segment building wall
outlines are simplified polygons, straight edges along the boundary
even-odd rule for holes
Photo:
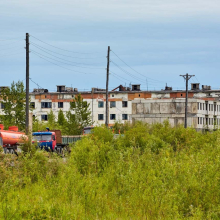
[[[185,118],[185,98],[177,98],[175,99],[160,99],[154,100],[150,99],[146,100],[142,99],[135,99],[132,103],[132,117],[131,115],[133,121],[142,121],[146,122],[150,124],[155,123],[161,123],[165,120],[168,120],[172,126],[176,126],[179,124],[184,124]],[[193,127],[199,130],[206,129],[214,129],[219,127],[220,123],[220,101],[207,101],[202,99],[190,98],[188,101],[188,116],[187,123],[189,127]]]
[[[109,120],[109,124],[112,125],[116,121],[121,121],[122,123],[126,121],[133,122],[131,121],[141,120],[148,123],[162,123],[163,121],[168,119],[171,125],[175,126],[179,124],[184,124],[185,102],[185,91],[166,91],[162,90],[162,91],[113,91],[109,92],[109,102],[113,101],[116,102],[116,107],[109,108],[109,114],[115,114],[115,120]],[[220,104],[219,97],[220,91],[215,90],[205,91],[189,91],[188,118],[188,126],[192,126],[199,130],[204,129],[213,129],[219,126],[220,122]],[[36,93],[34,92],[30,94],[31,102],[35,102],[35,107],[32,111],[33,115],[39,120],[42,121],[42,115],[48,115],[51,109],[53,111],[56,117],[58,117],[58,111],[61,109],[65,112],[69,111],[70,107],[70,103],[79,92],[70,92]],[[80,93],[84,100],[85,101],[90,104],[90,110],[92,113],[92,118],[94,125],[105,124],[106,100],[106,96],[105,91],[97,92],[91,91],[93,92],[82,92]],[[51,108],[42,108],[41,103],[43,102],[51,102],[52,104]],[[122,114],[128,115],[127,120],[122,120]],[[122,101],[127,101],[127,107],[122,107]],[[101,109],[98,104],[101,101],[105,103]],[[63,107],[59,108],[58,105],[59,101],[63,103]],[[103,120],[99,120],[98,115],[103,115]],[[3,112],[0,104],[0,114],[3,114]]]
[[[53,94],[35,94],[31,93],[31,102],[35,102],[35,107],[33,110],[33,114],[38,120],[42,121],[42,115],[48,115],[51,109],[54,113],[56,117],[58,117],[58,113],[60,109],[62,109],[64,113],[70,110],[70,102],[72,102],[76,94],[55,93]],[[114,101],[117,107],[109,107],[109,124],[112,125],[116,121],[120,121],[123,123],[131,120],[131,101],[128,101],[128,93],[118,93],[116,92],[109,95],[109,106],[110,106],[110,102]],[[83,100],[87,102],[90,106],[91,115],[94,125],[99,125],[105,123],[106,101],[106,95],[103,93],[94,94],[90,93],[81,93]],[[42,108],[41,103],[44,102],[52,102],[52,108]],[[126,121],[122,119],[122,114],[127,114],[128,117]],[[127,107],[122,107],[122,101],[127,101]],[[110,114],[115,114],[115,120],[110,120]],[[63,108],[59,108],[58,107],[58,102],[63,102]],[[103,120],[99,120],[98,117],[99,113],[103,115]],[[103,108],[102,106],[101,109],[98,105],[99,102],[104,102]]]

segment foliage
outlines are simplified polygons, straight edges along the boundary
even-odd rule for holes
[[[104,127],[95,128],[92,134],[85,137],[73,146],[70,156],[64,159],[50,153],[46,158],[43,152],[38,151],[31,153],[22,153],[17,156],[0,154],[0,219],[156,219],[220,219],[219,207],[220,191],[219,185],[220,175],[220,131],[209,133],[200,133],[190,128],[184,129],[183,127],[173,128],[166,122],[152,125],[141,123],[130,125],[123,135],[114,138],[112,131]]]
[[[5,88],[1,91],[0,95],[0,99],[2,99],[2,103],[4,107],[3,109],[4,115],[0,117],[1,122],[1,124],[2,122],[7,130],[9,126],[15,125],[19,127],[19,130],[24,130],[25,128],[25,109],[26,95],[24,87],[23,82],[19,81],[17,83],[13,82],[10,88]]]
[[[67,122],[65,117],[63,111],[60,109],[58,113],[58,120],[57,121],[58,125],[63,126],[65,126]]]
[[[73,134],[80,135],[82,132],[83,128],[89,125],[91,125],[91,112],[89,109],[90,104],[83,100],[83,99],[80,94],[74,98],[72,103],[70,103],[70,111],[66,113],[67,121],[67,128],[69,132],[69,134]]]

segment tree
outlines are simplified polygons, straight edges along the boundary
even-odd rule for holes
[[[10,88],[5,88],[1,91],[0,96],[1,101],[3,106],[3,113],[5,114],[0,117],[1,123],[3,123],[4,124],[6,129],[10,126],[15,125],[19,127],[19,130],[24,130],[25,128],[25,117],[26,99],[26,95],[23,82],[19,81],[16,83],[13,81]]]
[[[69,134],[77,134],[77,135],[82,133],[83,128],[89,125],[91,125],[92,121],[91,120],[91,112],[89,109],[89,105],[86,101],[85,102],[81,96],[81,93],[74,98],[72,103],[70,103],[70,112],[69,110],[66,114],[68,124],[67,124],[69,132]],[[75,113],[72,113],[73,112]]]
[[[63,112],[61,108],[58,113],[58,119],[57,123],[61,126],[65,126],[66,122],[66,120]]]

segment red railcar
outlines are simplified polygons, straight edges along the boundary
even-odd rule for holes
[[[15,153],[17,150],[18,145],[24,142],[24,139],[27,139],[27,135],[26,137],[25,133],[21,132],[18,131],[18,127],[14,126],[9,127],[9,130],[4,130],[4,125],[0,124],[0,146],[2,146],[4,150],[5,153]]]

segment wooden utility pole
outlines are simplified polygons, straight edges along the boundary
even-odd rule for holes
[[[29,35],[30,34],[26,33],[26,134],[30,133],[29,132]]]
[[[189,75],[188,73],[185,75],[179,75],[182,76],[186,81],[186,91],[185,106],[185,120],[184,127],[187,128],[187,119],[188,109],[187,111],[188,103],[188,82],[191,77],[196,76],[194,75]]]
[[[109,73],[110,57],[110,46],[108,46],[107,59],[107,69],[106,84],[106,118],[105,123],[106,127],[108,127],[109,121],[109,111],[108,96],[108,91],[109,77]]]

